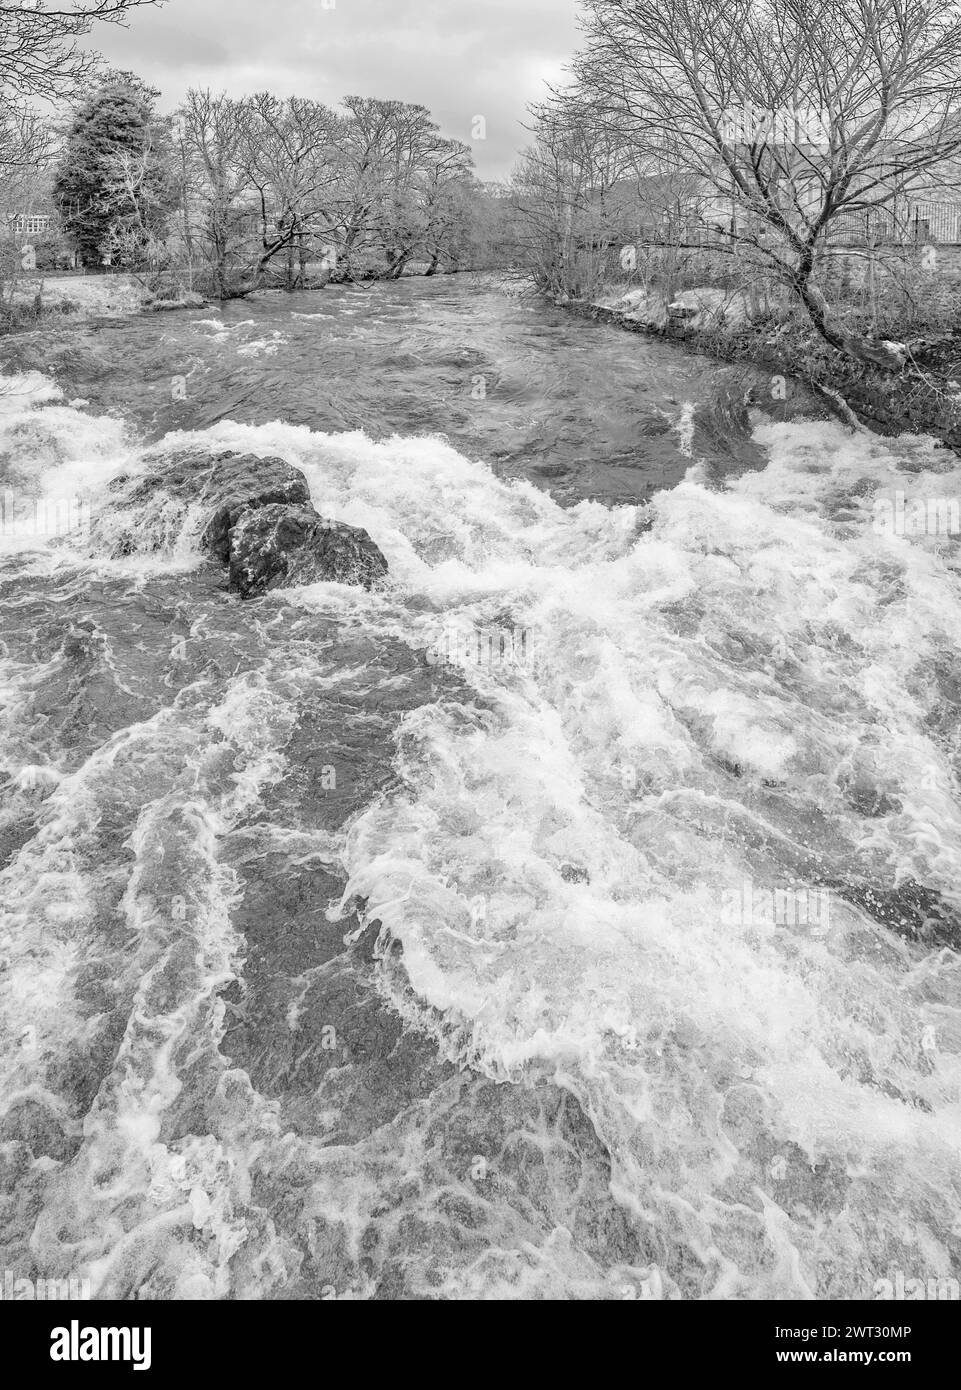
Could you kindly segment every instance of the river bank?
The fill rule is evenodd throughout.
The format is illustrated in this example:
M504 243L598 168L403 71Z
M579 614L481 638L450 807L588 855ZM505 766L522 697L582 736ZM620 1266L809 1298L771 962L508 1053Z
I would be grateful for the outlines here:
M144 313L187 311L234 302L241 303L264 295L316 293L325 289L356 285L389 284L410 279L434 280L454 276L478 276L493 273L468 267L446 266L432 270L427 263L410 263L398 277L388 276L381 265L371 263L358 264L350 274L341 269L331 272L319 264L308 265L305 282L289 291L279 272L269 276L259 288L219 299L193 289L194 277L187 272L153 276L153 289L143 277L127 274L21 274L0 307L0 337L36 330L49 325L78 325L104 318L127 317Z
M565 300L558 302L565 311L581 318L609 323L620 329L677 343L694 352L732 363L744 363L771 375L763 409L803 389L808 399L816 392L836 417L849 424L848 408L862 422L881 435L891 437L907 432L932 435L957 452L961 452L961 331L929 335L915 352L911 369L897 376L857 363L830 348L806 324L745 321L742 315L733 321L693 326L682 318L653 320L609 303Z
M127 275L59 275L41 276L25 274L19 278L0 314L0 333L30 331L47 323L74 324L96 318L125 317L141 312L149 296L145 287Z

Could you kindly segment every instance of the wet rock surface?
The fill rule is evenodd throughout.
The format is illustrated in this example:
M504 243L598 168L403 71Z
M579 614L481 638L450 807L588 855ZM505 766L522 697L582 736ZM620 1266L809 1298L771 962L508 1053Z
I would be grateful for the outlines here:
M109 488L117 500L109 523L112 554L121 556L175 544L179 535L199 531L200 548L229 569L229 588L246 599L282 586L325 580L368 587L388 573L387 561L366 531L322 517L312 505L306 476L281 458L228 453L213 455L183 454L164 461L164 467L132 480L127 474L114 479Z
M894 888L854 883L841 886L842 895L865 911L874 919L904 938L954 950L961 950L961 921L956 909L937 891L910 879Z
M154 552L175 544L184 530L193 528L200 517L200 547L225 564L229 558L228 533L245 508L285 502L296 504L309 502L309 490L305 476L282 459L225 452L221 454L183 454L154 461L148 457L149 472L136 476L122 474L112 479L107 489L112 504L95 522L94 539L116 557Z
M271 505L244 511L229 534L229 580L231 588L246 599L280 586L312 583L323 580L368 587L387 574L387 562L366 531L323 519L311 505L288 506Z
M228 533L246 508L282 503L301 504L310 502L309 486L303 474L280 458L262 458L240 454L185 454L171 459L164 459L161 466L132 482L126 475L115 479L110 490L121 495L120 505L145 521L159 508L182 510L196 506L210 513L201 531L201 547L225 564L229 557ZM138 548L130 536L129 550Z
M217 507L205 528L201 540L203 547L224 563L228 562L230 553L229 534L245 510L275 504L307 505L310 501L309 488L305 476L281 459L257 459L241 456L219 463L215 476L215 485L220 495Z

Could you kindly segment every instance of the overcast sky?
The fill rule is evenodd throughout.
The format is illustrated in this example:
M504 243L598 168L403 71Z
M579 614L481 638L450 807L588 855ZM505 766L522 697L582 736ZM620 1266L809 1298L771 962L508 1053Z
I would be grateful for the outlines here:
M577 46L577 0L168 0L162 9L135 12L127 30L102 25L96 32L96 45L115 66L132 70L163 92L163 108L173 109L188 86L206 86L238 96L266 88L280 95L298 94L335 105L343 95L356 94L416 102L428 106L446 134L471 144L480 178L506 178L516 153L528 138L520 126L528 103L542 95L544 81L557 81ZM480 114L486 118L487 140L471 140L472 119Z

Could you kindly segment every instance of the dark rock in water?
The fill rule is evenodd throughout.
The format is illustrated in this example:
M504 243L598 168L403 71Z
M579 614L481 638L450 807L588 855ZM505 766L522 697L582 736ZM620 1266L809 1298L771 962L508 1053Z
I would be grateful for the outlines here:
M257 460L239 456L221 464L216 472L214 484L220 493L220 502L202 534L201 546L226 564L230 557L229 533L246 510L276 504L310 505L309 487L303 474L280 459Z
M28 1145L35 1158L51 1158L57 1161L66 1161L73 1157L80 1145L79 1137L71 1138L67 1134L62 1123L50 1107L33 1098L21 1098L12 1104L0 1122L0 1142L21 1141Z
M327 580L368 587L388 572L384 557L365 531L323 519L312 506L307 478L283 459L224 452L218 455L186 453L158 460L158 469L133 480L125 476L114 480L110 491L121 494L120 511L137 516L130 529L113 538L113 553L122 555L172 542L187 522L188 513L199 508L203 518L200 547L229 568L230 587L246 598L280 586Z
M226 564L229 558L229 531L245 509L277 503L306 504L311 500L306 477L283 459L232 453L213 454L184 454L159 460L157 469L133 481L125 476L113 480L110 491L122 494L121 508L135 515L130 530L114 542L114 553L127 554L146 548L156 549L171 540L189 508L199 503L209 515L201 535L201 547Z
M245 500L255 505L261 500L301 502L310 499L305 475L281 458L256 456L225 451L218 454L181 454L158 459L159 469L140 478L127 497L132 502L142 502L150 499L157 490L189 503L199 500L221 505L235 498Z
M888 795L876 787L860 787L851 785L845 789L846 801L861 816L868 818L883 817L900 813L902 806L901 801Z
M860 907L876 920L906 939L918 941L928 946L946 946L956 951L961 949L961 919L956 908L945 900L940 893L912 880L907 880L894 890L865 884L839 885L841 895Z
M561 868L561 875L564 881L574 883L590 883L590 878L589 871L582 867L569 864L564 864Z
M370 587L374 581L387 575L387 562L365 530L324 520L310 504L293 506L270 505L244 511L229 533L229 576L231 588L247 598L280 586L314 583L323 580Z
M164 470L142 479L129 495L129 501L135 505L152 497L159 490L184 502L210 505L212 514L201 536L201 546L226 564L229 557L228 533L245 508L280 503L305 504L310 502L309 489L305 475L282 459L273 457L263 458L239 454L184 456L173 459Z

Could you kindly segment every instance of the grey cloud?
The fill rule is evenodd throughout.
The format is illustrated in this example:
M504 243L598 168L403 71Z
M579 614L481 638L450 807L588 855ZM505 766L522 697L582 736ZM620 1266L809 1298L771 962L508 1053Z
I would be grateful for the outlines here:
M171 0L161 9L135 14L128 29L101 28L96 43L113 64L134 70L163 91L165 107L175 107L188 86L209 86L239 95L261 89L312 96L333 104L350 92L419 102L429 107L447 134L472 143L479 174L486 178L505 177L527 136L521 126L529 102L543 96L544 80L555 80L577 45L576 0L336 0L335 8L326 10L318 0L230 0ZM471 142L471 121L480 114L487 121L487 140Z

